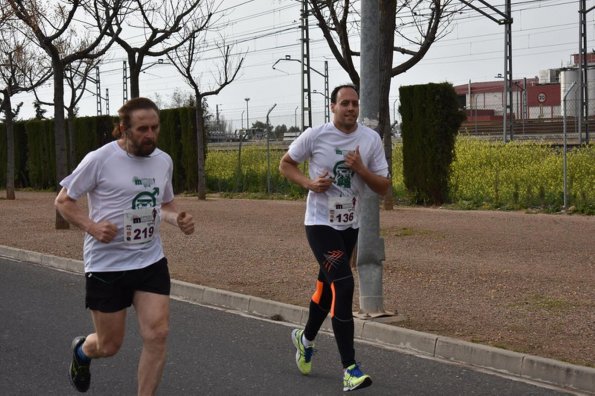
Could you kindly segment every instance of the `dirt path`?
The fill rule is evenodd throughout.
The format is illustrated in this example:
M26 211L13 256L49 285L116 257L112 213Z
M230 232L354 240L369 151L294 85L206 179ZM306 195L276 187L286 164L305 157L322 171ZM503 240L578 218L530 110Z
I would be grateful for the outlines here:
M400 207L392 211L381 211L381 233L385 240L387 258L384 264L384 308L407 318L400 326L579 364L595 367L595 225L595 217L534 214L515 212L469 211ZM197 223L197 232L188 238L167 225L161 228L173 278L307 307L318 269L306 243L302 222L305 203L292 201L230 200L211 197L205 202L191 197L178 197L178 207L192 213ZM1 213L0 244L82 260L82 232L77 229L54 231L53 193L17 192L17 201L0 200Z

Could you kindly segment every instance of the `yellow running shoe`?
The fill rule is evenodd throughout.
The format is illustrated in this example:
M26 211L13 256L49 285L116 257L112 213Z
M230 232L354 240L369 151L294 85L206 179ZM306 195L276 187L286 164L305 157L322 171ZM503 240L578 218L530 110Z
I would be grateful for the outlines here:
M357 364L353 364L346 369L344 373L343 384L343 392L351 391L364 388L370 386L372 383L370 376L363 373Z
M313 346L305 347L302 341L303 330L293 329L291 334L292 342L296 349L296 364L300 372L304 375L308 375L311 371L312 363L311 361L314 350Z

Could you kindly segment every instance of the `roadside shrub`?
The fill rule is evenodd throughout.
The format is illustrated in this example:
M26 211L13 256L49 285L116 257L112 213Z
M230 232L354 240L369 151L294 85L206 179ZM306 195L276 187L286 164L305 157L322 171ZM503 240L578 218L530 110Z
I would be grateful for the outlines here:
M559 148L536 142L491 142L469 137L458 137L455 142L454 156L448 181L448 198L457 208L474 209L534 209L551 212L559 211L563 206L563 150ZM257 146L243 146L241 152L236 149L225 151L208 150L206 164L207 187L210 192L219 192L231 195L240 193L252 196L303 198L307 192L279 175L278 164L285 150L275 147L270 150L270 182L272 195L268 195L266 148L264 144ZM15 122L15 184L17 188L50 189L55 187L55 161L52 120L38 121ZM184 109L178 114L164 115L164 124L174 126L162 131L164 149L172 151L177 174L175 192L196 191L196 140L193 130L191 109ZM567 153L567 189L569 210L585 214L595 214L595 145L571 148ZM78 122L76 139L77 157L81 158L90 150L110 140L112 117L105 116L96 119L89 117ZM392 183L396 201L405 204L415 202L415 197L406 189L403 168L403 145L399 143L393 146ZM0 181L6 182L6 151L5 132L0 137ZM307 173L307 163L299 167Z
M462 122L465 118L465 114L460 110L456 94L451 84L447 83L435 84L429 84L410 86L403 86L399 89L401 101L399 109L402 116L401 130L403 145L403 175L405 185L414 198L415 203L434 204L441 204L448 201L448 184L451 164L454 156L455 137Z

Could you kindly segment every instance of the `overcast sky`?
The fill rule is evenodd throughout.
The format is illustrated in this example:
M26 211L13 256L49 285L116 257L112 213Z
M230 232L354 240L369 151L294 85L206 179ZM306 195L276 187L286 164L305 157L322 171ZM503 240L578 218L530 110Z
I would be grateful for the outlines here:
M225 0L218 11L225 11L228 21L221 33L228 43L235 43L235 50L247 52L244 66L237 79L217 96L208 97L208 102L213 114L218 104L220 115L233 124L234 130L246 124L246 98L250 98L248 106L250 124L257 120L265 122L268 110L276 104L270 115L271 125L300 123L300 63L293 61L279 61L273 71L272 64L288 55L295 59L301 59L300 20L301 0ZM469 81L490 81L504 69L504 27L472 10L468 9L456 17L449 28L450 32L433 46L423 60L406 73L393 78L391 88L391 110L397 106L398 86L447 81L455 85L465 84ZM571 54L579 52L579 0L513 0L513 78L536 77L540 70L568 66L571 61ZM175 89L190 92L189 88L179 76L173 66L164 64L151 67L141 76L141 96L159 97L167 104ZM110 95L110 114L115 114L123 99L122 69L125 53L115 44L108 57L100 66L102 94L108 87ZM349 81L347 75L333 58L312 17L310 21L310 39L311 68L324 72L324 61L328 60L330 88ZM313 124L324 122L324 96L313 93ZM96 101L93 95L87 94L80 103L80 115L96 115ZM588 51L592 51L595 46L595 10L587 16ZM20 118L31 118L34 114L30 96L20 95L12 102L25 101ZM316 73L312 73L311 88L322 92L324 88L323 78ZM204 91L210 86L209 65L204 62ZM488 3L504 12L503 0L487 0ZM49 86L40 90L40 95L50 101L52 92ZM587 9L595 5L595 0L587 0ZM358 38L353 36L354 47L359 48ZM396 56L394 64L400 63L402 59ZM206 59L215 54L208 51ZM87 87L94 92L94 84ZM147 59L146 65L156 60Z

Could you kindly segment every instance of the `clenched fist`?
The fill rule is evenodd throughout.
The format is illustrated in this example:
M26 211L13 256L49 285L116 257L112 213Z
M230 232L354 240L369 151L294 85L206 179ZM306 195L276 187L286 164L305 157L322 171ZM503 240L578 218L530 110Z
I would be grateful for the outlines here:
M192 215L189 214L185 212L180 212L177 217L177 224L184 234L189 235L193 233L194 231L194 223Z
M117 233L117 227L113 223L106 221L102 221L98 223L95 223L89 228L88 233L92 235L96 239L103 243L108 243L113 240Z

